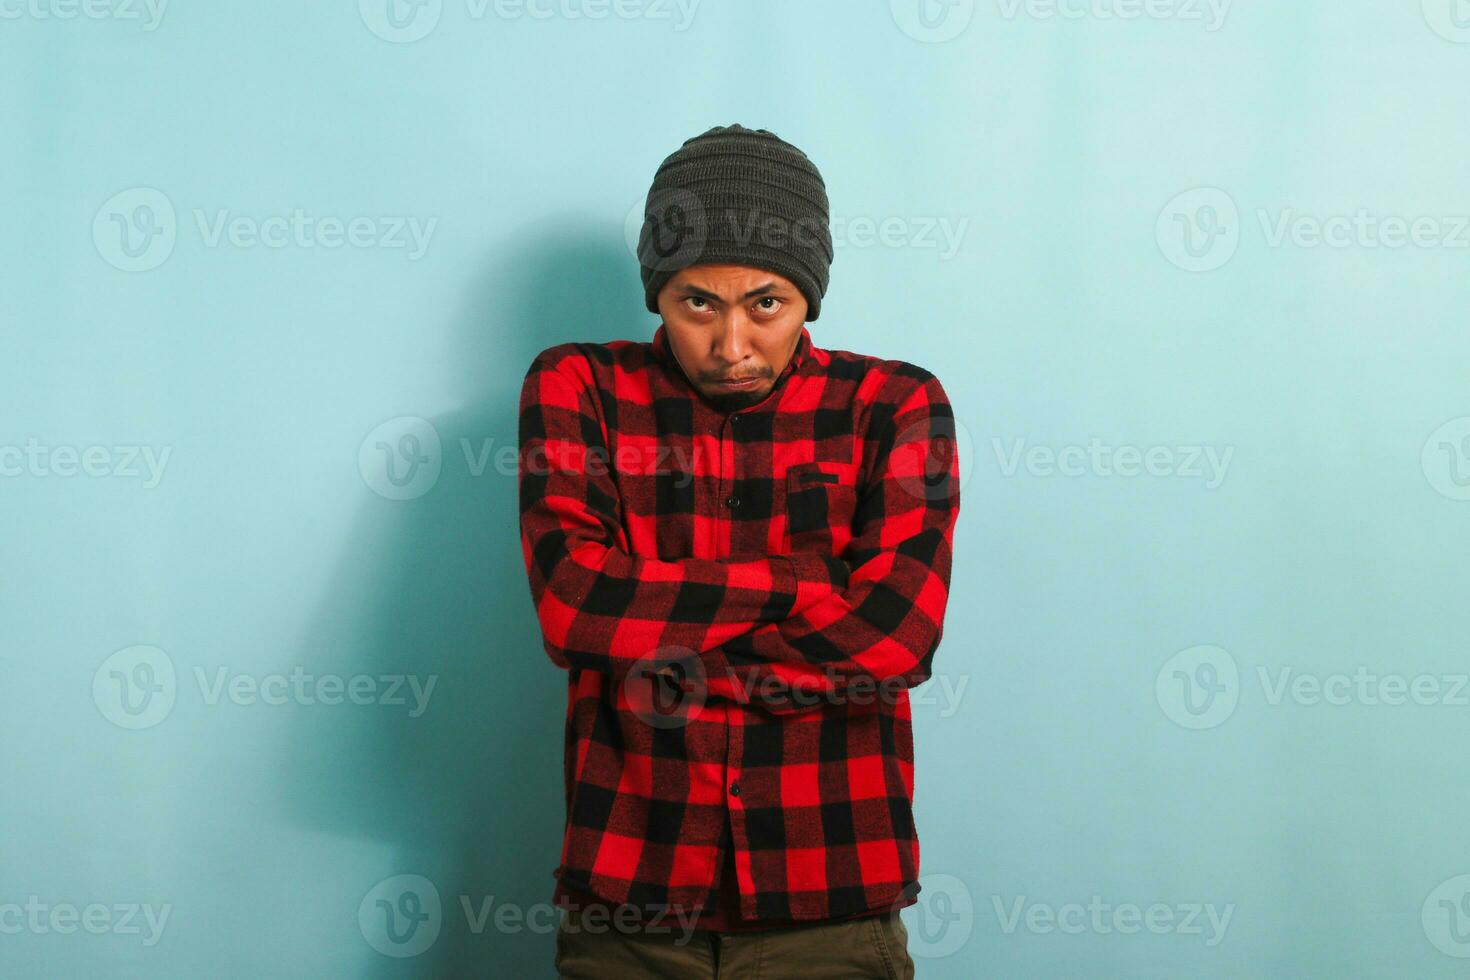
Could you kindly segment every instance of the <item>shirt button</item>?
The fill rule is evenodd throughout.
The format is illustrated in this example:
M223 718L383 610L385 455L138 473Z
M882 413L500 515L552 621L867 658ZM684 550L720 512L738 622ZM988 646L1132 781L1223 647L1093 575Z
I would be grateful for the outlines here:
M729 790L730 795L736 797L740 796L740 785L738 781L732 783Z
M727 507L733 509L738 507L740 503L740 498L737 496L731 496L727 498L726 503Z

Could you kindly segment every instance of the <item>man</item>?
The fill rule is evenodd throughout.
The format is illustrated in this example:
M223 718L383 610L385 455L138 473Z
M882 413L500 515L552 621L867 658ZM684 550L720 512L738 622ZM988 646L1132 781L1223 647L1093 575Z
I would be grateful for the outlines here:
M535 357L520 401L520 501L523 553L548 655L569 678L565 782L567 818L555 900L568 911L558 935L557 969L564 977L912 977L899 910L917 900L918 846L912 822L913 762L908 688L929 677L946 607L959 488L951 408L937 378L913 364L815 347L804 323L818 319L833 254L825 185L806 155L770 132L733 125L691 139L661 164L650 190L639 248L647 306L663 318L650 343L561 344Z

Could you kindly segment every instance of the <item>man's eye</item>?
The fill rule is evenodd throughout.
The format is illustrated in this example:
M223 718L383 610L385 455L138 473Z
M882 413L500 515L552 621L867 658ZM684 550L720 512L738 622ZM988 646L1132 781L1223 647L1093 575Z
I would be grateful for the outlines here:
M762 310L766 312L773 312L780 308L780 300L774 297L762 297L757 304L772 304L770 305L761 305Z
M686 302L693 304L704 304L708 302L701 297L689 297ZM694 306L695 309L702 309L702 306Z

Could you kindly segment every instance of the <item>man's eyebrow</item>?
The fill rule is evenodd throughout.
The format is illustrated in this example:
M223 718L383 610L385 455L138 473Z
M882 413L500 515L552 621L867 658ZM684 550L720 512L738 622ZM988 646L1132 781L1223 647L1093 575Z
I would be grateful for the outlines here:
M781 291L781 287L776 282L768 282L745 293L740 299L749 299L769 293ZM714 293L692 284L686 284L681 288L685 296L696 295L711 300L720 301L721 297Z

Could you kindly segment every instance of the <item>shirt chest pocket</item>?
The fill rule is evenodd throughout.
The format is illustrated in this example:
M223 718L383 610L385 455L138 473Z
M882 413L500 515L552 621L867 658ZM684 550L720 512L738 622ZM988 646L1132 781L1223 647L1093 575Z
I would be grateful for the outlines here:
M784 482L785 497L786 539L789 551L824 553L840 556L851 542L858 499L857 469L854 465L840 462L813 462L788 467Z

